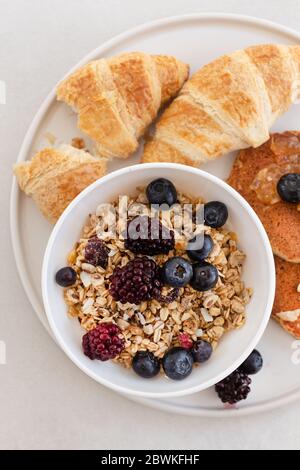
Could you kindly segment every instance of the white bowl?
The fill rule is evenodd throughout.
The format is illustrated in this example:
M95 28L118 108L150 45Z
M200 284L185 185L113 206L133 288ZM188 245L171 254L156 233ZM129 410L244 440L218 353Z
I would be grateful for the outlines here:
M168 397L189 394L208 388L227 376L245 360L258 343L267 325L273 304L275 289L275 272L273 255L266 232L258 218L250 206L235 190L218 178L201 170L182 165L161 163L131 166L112 173L97 181L83 191L66 209L55 226L48 243L45 254L42 272L42 288L44 303L48 320L57 341L68 356L82 371L102 384L123 393L147 397ZM190 376L181 381L173 381L161 376L148 380L140 378L131 370L123 369L120 365L109 362L92 361L83 354L81 346L83 331L76 320L68 318L62 290L55 282L55 272L66 264L66 257L78 239L88 214L94 212L100 203L111 202L120 195L133 195L137 186L145 186L156 177L165 177L171 180L179 190L194 196L201 196L206 200L219 200L225 203L229 210L228 226L238 234L240 247L247 255L243 276L246 285L254 289L254 295L247 309L247 320L243 328L227 333L209 361L194 370Z

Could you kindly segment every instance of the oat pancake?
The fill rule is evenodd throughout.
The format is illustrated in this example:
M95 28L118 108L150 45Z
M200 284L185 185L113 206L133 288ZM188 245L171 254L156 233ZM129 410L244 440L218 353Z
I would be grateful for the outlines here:
M300 338L300 290L298 293L298 287L300 284L300 264L295 264L289 263L275 256L276 274L276 292L272 315L280 324L285 330L297 338Z
M295 204L290 204L281 200L276 192L276 184L282 174L293 172L300 172L300 132L287 132L280 134L273 134L267 142L256 149L252 148L240 151L232 170L228 183L240 192L254 209L261 220L268 234L274 253L283 259L292 263L300 263L300 207Z

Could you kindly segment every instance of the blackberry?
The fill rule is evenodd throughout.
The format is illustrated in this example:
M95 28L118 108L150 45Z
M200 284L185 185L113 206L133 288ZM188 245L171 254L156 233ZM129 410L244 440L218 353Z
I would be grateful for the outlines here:
M128 302L137 305L144 301L153 299L154 298L163 303L169 303L175 300L178 294L179 290L175 289L165 297L161 292L162 286L162 282L160 278L160 268L154 261L146 257L138 257L129 262L123 267L117 267L110 278L110 293L115 300L124 303Z
M136 254L146 255L150 256L162 254L167 254L174 248L175 244L174 231L170 230L161 224L158 218L151 218L147 216L138 216L128 222L125 239L125 248Z
M124 348L125 341L121 336L121 331L118 326L112 323L102 323L95 328L91 330L84 335L82 339L82 345L84 354L92 360L97 359L101 361L105 361L114 358L121 353Z
M96 236L90 239L89 239L85 249L84 257L86 262L95 266L100 266L105 269L108 263L108 256L109 250L106 246L105 243Z
M117 267L110 278L110 293L115 300L124 303L138 304L145 300L149 300L153 298L153 292L160 291L161 287L161 282L159 278L159 269L156 263L152 260L145 257L138 257L129 262L123 267Z
M250 386L252 382L248 375L238 370L236 370L222 381L215 385L215 389L219 397L223 403L235 404L236 403L247 398L251 390Z

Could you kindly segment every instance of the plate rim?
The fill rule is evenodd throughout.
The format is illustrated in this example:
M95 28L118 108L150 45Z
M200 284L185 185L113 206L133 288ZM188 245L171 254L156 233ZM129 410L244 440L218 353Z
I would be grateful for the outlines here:
M98 55L108 52L110 48L141 33L147 33L157 28L184 23L194 20L203 21L207 20L224 21L230 21L258 26L291 36L293 40L300 41L300 34L294 29L269 20L252 16L228 13L193 13L162 18L141 24L125 31L109 39L88 53L73 67L67 72L66 76L79 67L91 60ZM273 400L236 409L227 409L211 410L203 408L195 409L183 409L177 405L155 399L143 398L135 396L122 395L134 401L145 404L154 408L185 415L211 417L238 417L265 411L283 406L300 398L300 387L299 390L292 391ZM41 311L29 278L22 253L22 243L19 228L18 212L19 200L21 193L14 176L13 179L10 198L10 232L13 252L19 277L29 301L35 313L49 334L54 339L45 316ZM55 85L43 101L35 115L26 133L18 155L17 162L25 161L34 136L39 126L52 102L55 102Z

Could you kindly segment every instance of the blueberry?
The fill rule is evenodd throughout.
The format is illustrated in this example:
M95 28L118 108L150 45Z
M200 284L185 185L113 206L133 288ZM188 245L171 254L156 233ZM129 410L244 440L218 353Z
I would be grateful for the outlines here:
M256 374L262 369L263 365L263 359L261 355L257 350L253 350L253 351L250 355L239 368L240 371L248 375L252 375Z
M165 374L170 378L174 380L181 380L189 376L192 371L193 365L193 356L190 350L185 349L180 347L174 347L167 352L163 358L162 363Z
M187 249L187 253L188 255L192 260L201 261L208 257L212 250L214 245L212 238L208 235L204 235L203 237L195 237L189 241L189 243Z
M175 257L171 258L163 265L161 273L163 282L168 285L174 287L179 288L183 287L188 284L191 280L193 275L193 268L189 261L181 257Z
M151 182L148 186L146 190L146 194L150 204L160 204L158 205L166 204L169 206L171 206L177 202L177 192L175 187L172 182L168 180L163 178L159 178Z
M151 378L155 376L159 373L160 369L160 365L159 361L151 352L145 351L138 351L134 357L132 363L132 367L136 374L144 378Z
M192 348L192 352L193 356L195 362L202 363L206 362L211 356L213 351L211 344L203 340L198 340L200 341L195 342Z
M291 173L282 176L279 180L277 184L277 189L278 193L282 200L291 203L300 203L300 173Z
M62 287L68 287L72 285L76 282L77 275L74 269L70 267L64 267L57 272L55 278L56 282Z
M193 277L190 284L195 290L200 291L206 291L212 289L217 284L218 278L218 271L215 266L209 263L205 262L201 262L193 265Z
M210 202L205 204L204 207L204 216L205 224L213 228L217 228L221 227L226 223L228 216L228 210L225 204L219 201L212 201Z

